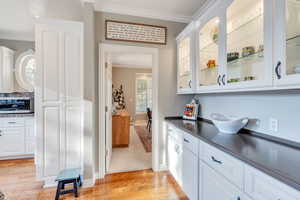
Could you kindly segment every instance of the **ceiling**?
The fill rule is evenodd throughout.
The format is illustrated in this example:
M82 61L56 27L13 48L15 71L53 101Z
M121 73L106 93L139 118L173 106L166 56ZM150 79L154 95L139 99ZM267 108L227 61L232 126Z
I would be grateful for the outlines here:
M135 16L154 18L171 21L182 22L187 23L192 20L192 16L196 13L198 9L202 7L207 0L95 0L95 9L99 11L130 15Z
M115 53L111 54L111 59L113 67L136 68L144 68L142 69L148 68L152 68L152 56L151 54L137 53Z

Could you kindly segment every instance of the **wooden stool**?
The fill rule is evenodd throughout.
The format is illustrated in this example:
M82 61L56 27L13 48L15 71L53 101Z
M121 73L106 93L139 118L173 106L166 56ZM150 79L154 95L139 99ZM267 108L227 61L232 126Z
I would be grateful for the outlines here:
M82 178L80 174L80 169L67 169L60 172L56 179L58 182L57 190L55 200L59 200L59 196L65 194L70 193L74 193L75 197L78 197L78 186L82 187ZM70 184L73 183L73 189L65 190L65 186L66 184Z

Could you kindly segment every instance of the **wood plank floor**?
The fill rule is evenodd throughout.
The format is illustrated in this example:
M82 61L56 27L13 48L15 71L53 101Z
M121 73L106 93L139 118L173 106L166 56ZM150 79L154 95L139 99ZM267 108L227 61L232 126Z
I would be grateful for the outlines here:
M175 182L168 172L163 172L155 173L150 170L113 174L107 176L102 180L97 180L97 184L93 187L81 189L79 198L75 198L70 194L62 196L62 200L76 199L81 200L185 200L187 199L184 194ZM23 160L0 161L0 190L4 192L7 195L9 200L53 200L55 195L55 188L42 189L42 183L35 180L35 176L34 161L31 159L25 159Z

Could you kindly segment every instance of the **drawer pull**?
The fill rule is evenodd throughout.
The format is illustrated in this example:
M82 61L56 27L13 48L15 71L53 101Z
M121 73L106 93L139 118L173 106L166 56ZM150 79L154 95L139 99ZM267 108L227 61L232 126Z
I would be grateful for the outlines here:
M212 161L213 161L219 164L222 164L222 162L214 158L216 157L212 156L211 157Z
M7 122L10 124L16 124L16 122Z
M190 141L184 138L184 142L189 143L190 143Z

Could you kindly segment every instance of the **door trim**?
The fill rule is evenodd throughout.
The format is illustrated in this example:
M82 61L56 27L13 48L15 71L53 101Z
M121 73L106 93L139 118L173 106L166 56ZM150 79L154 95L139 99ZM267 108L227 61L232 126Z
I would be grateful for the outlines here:
M152 94L153 109L152 114L152 140L152 167L153 171L158 171L163 170L160 165L159 160L159 143L158 110L158 97L159 59L159 52L158 48L142 47L137 46L121 45L99 43L99 73L98 71L99 79L99 137L98 141L99 143L98 147L99 153L99 173L97 178L104 178L106 173L105 166L106 159L105 158L106 151L105 140L105 55L108 53L119 52L133 53L137 52L141 52L149 54L152 54L153 61L152 74L152 84L153 89Z

